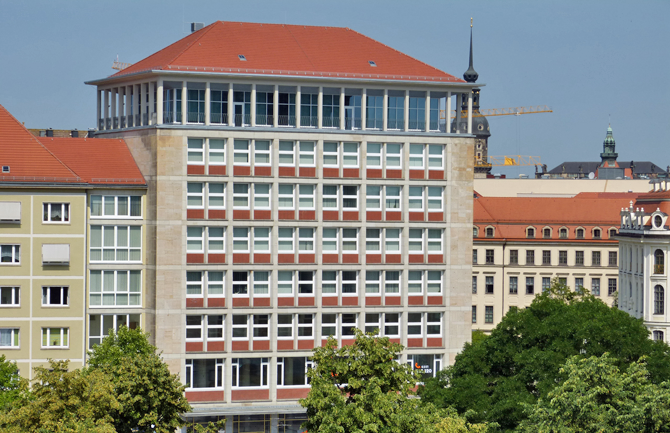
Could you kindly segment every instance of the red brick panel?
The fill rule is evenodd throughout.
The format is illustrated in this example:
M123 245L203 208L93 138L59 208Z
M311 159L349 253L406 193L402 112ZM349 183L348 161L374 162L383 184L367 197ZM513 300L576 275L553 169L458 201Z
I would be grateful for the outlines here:
M278 340L277 343L277 350L293 350L294 348L294 344L293 340Z
M250 263L250 254L246 253L233 253L233 263L236 264L246 264Z
M314 346L314 341L313 339L311 340L298 340L298 350L311 350Z
M370 296L366 296L365 301L365 305L368 306L380 306L381 304L381 297L377 296L374 297Z
M226 255L224 254L208 254L208 263L211 264L222 264L226 263Z
M345 221L358 221L359 219L359 212L357 211L343 211L343 218L341 218Z
M186 298L186 308L199 308L203 307L204 303L204 299L202 298Z
M400 306L401 304L401 297L399 296L385 296L384 301L384 305L389 306Z
M395 343L400 344L401 342L400 338L389 338L389 340L391 343Z
M233 341L232 344L232 350L235 351L248 351L249 349L249 341Z
M339 176L339 168L323 168L323 177L336 178L340 177Z
M425 174L424 170L409 170L409 175L410 179L424 179L425 175Z
M435 264L443 263L444 261L443 255L441 254L429 254L428 257L428 263Z
M270 307L271 305L271 301L270 297L259 297L257 296L253 298L253 306L256 307Z
M187 264L200 264L204 263L204 254L196 254L188 253L187 256Z
M295 303L294 297L278 297L277 299L277 303L279 307L285 307L289 306L294 307Z
M190 403L205 402L213 402L224 401L224 390L216 391L186 391L185 394L186 398Z
M444 170L429 170L429 179L434 180L440 180L444 179Z
M291 264L295 262L295 255L293 254L278 254L278 263L281 264Z
M439 295L441 296L428 296L427 299L427 304L430 305L443 305L443 296Z
M207 351L210 352L224 352L225 350L225 341L212 341L207 343Z
M211 219L226 219L226 210L214 210L210 209L209 211L208 209L208 218Z
M255 210L254 213L254 219L259 220L269 220L272 218L272 214L271 210Z
M312 210L313 211L301 211L303 210L299 211L299 220L307 220L311 221L316 220L316 212Z
M338 304L338 300L337 296L323 296L321 300L322 306L337 306Z
M329 263L338 263L339 261L339 259L338 254L322 254L322 259L324 264Z
M398 211L387 211L385 215L385 220L390 221L401 221L402 219L402 213Z
M232 390L231 395L231 400L234 401L260 400L269 400L269 389L260 389L256 390Z
M298 262L301 263L311 264L315 263L315 254L300 254L298 255L299 259Z
M357 168L343 168L343 177L346 178L359 178L360 176L360 170Z
M250 210L233 210L233 219L240 220L247 220L251 219L250 216Z
M401 179L402 177L402 170L400 169L387 169L386 172L386 178L389 179Z
M385 257L385 263L388 264L400 264L402 256L399 254L386 254Z
M287 389L283 388L277 388L277 400L296 400L302 398L306 398L310 390L309 386L304 388L291 388Z
M381 221L382 219L382 212L380 211L367 211L366 213L366 217L367 221Z
M211 297L207 299L207 306L210 308L222 308L226 306L226 299L224 298Z
M407 347L422 347L423 345L423 339L421 338L408 338L407 341Z
M343 348L345 346L350 346L354 345L355 341L354 339L343 339L341 344Z
M233 169L233 175L238 176L250 176L251 174L251 167L249 166L234 166Z
M423 296L408 296L408 305L423 305Z
M295 177L296 170L295 167L278 167L278 173L280 177Z
M411 222L420 221L424 221L424 213L422 212L409 212L409 219Z
M256 351L266 351L270 350L270 341L268 340L257 340L253 342L253 350Z
M323 211L323 220L326 221L335 221L339 219L339 211Z
M233 307L249 307L250 305L250 298L248 297L234 297L232 303Z
M409 257L409 262L410 264L417 263L422 263L424 262L424 258L423 254L410 254Z
M187 174L190 175L204 175L205 173L205 169L204 165L188 165L187 168Z
M439 222L444 221L444 216L443 212L429 212L428 215L428 220L432 222Z
M367 178L382 178L382 170L380 169L367 169L367 174L366 172Z
M278 219L281 220L294 220L295 218L295 211L293 210L279 210L278 213Z
M187 219L204 219L204 209L187 209Z
M371 264L380 264L381 262L381 254L366 254L366 263Z
M442 347L443 345L442 338L427 338L427 347Z
M315 304L315 298L310 296L311 297L303 296L299 296L298 299L298 306L305 307L310 306L314 306Z
M342 305L345 306L358 306L358 296L343 296L342 299Z
M208 171L209 175L216 175L225 176L226 174L226 166L224 165L209 165L209 169Z
M316 167L300 167L299 170L299 176L302 177L316 177Z
M359 255L357 254L342 254L342 262L344 263L351 264L355 264L359 262Z
M267 166L258 166L254 167L254 175L257 176L271 176L272 174L272 167Z
M185 344L185 348L186 352L199 352L203 351L203 342L186 342Z

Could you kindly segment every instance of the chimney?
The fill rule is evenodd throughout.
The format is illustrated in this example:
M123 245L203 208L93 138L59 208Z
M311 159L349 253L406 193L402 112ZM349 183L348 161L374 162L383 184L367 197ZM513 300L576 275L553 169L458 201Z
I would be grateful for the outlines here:
M204 23L194 22L192 23L191 24L191 33L195 32L204 28Z
M50 128L46 130L46 137L53 137L53 130L54 129Z
M71 137L76 138L80 137L79 136L79 131L76 129L71 131Z

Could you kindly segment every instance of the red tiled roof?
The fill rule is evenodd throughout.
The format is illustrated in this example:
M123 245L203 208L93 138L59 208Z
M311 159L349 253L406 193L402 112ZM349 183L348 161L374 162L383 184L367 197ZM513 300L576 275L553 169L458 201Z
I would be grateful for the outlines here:
M217 21L115 74L112 77L153 70L194 71L205 72L343 77L449 82L461 83L465 81L437 69L348 28L233 22ZM245 55L246 61L239 60L238 55ZM376 67L370 66L369 61L375 61Z
M9 166L9 173L0 173L0 182L63 183L127 184L142 185L146 183L125 142L117 139L63 138L35 137L0 104L0 166Z

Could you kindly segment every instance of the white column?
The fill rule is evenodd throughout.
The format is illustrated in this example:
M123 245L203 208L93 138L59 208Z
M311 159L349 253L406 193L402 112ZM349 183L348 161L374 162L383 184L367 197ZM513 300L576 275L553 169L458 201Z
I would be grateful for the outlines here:
M409 118L409 91L405 89L404 102L404 131L408 131L409 129L409 124L408 126Z
M117 118L118 120L117 113L117 108L116 103L117 105L118 92L117 88L112 88L111 91L111 120L112 124L111 125L111 129L116 129L116 125L114 123L114 119Z
M110 105L111 89L105 89L104 92L104 129L111 129L111 125L109 128L108 125L108 119L111 123L110 110Z
M367 95L366 88L362 88L361 105L361 130L366 130L366 113L367 103L366 98L367 100Z
M318 128L321 129L323 124L323 115L322 117L323 109L323 87L319 85L318 96L318 104L317 108L318 112L317 114L318 118Z
M344 130L345 128L345 88L341 87L343 88L340 88L340 93L339 104L340 110L339 129Z
M446 113L445 118L446 126L445 124L446 129L445 132L450 134L451 130L451 118L452 100L451 102L452 97L452 93L449 91L447 94L445 109ZM438 121L439 123L439 118Z
M426 91L425 104L425 131L428 132L430 131L430 105L431 101L430 96L430 91Z
M181 110L182 114L182 125L186 124L188 119L187 117L188 113L187 108L187 82L183 80L182 85L182 94L181 98L182 102Z
M278 98L279 94L278 89L278 85L274 85L273 102L273 127L278 127L278 119L279 115L278 110ZM288 125L288 120L287 123Z
M228 110L227 108L228 114L228 119L227 123L230 127L230 125L235 125L234 112L234 108L233 99L234 95L233 90L233 85L234 84L230 83L228 89Z
M251 122L250 122L252 127L256 126L256 84L252 84L251 97Z
M135 126L141 126L142 124L141 111L143 97L142 88L142 84L137 84L135 85L134 94L138 96L135 98L136 110L136 119Z
M101 92L103 92L98 88L96 91L97 106L96 113L96 121L97 129L101 130L100 120L101 119L102 111L101 102L102 104L102 96Z
M467 130L468 134L472 134L472 105L473 103L472 92L471 90L468 94L468 109L467 126Z
M456 133L462 133L462 131L460 131L460 123L462 111L461 112L462 104L462 93L457 93L456 96L456 105L455 109L456 115L455 119L456 123Z
M140 125L144 125L144 126L148 123L145 123L143 117L144 117L144 113L148 113L148 111L145 104L146 104L147 95L146 91L146 87L145 83L140 83L139 86L140 103L138 112L140 116Z
M301 86L297 86L296 91L296 105L295 110L296 120L295 122L296 128L300 128L301 124L301 107L300 103L301 97Z
M160 77L157 82L157 83L151 82L148 84L149 98L149 105L148 110L149 124L152 125L156 124L157 125L163 124L163 81ZM157 116L155 122L153 120L153 115ZM154 101L156 106L155 112L154 110ZM154 96L154 89L155 91L155 99Z
M211 97L211 93L210 82L206 82L205 97L205 117L204 124L209 126L210 122L210 111Z
M383 102L383 131L387 131L388 127L388 89L384 89Z
M126 110L127 122L127 126L130 127L134 126L134 105L133 103L136 98L133 91L135 86L130 85L126 87L126 102L127 106Z
M127 110L126 105L127 104L126 99L126 88L125 86L121 86L120 88L119 86L119 128L122 128L124 124L124 118L126 114Z

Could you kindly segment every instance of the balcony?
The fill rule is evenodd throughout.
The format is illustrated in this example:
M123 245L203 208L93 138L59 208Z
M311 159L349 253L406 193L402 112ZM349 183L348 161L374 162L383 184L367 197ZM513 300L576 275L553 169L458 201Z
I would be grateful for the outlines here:
M205 113L203 112L190 112L190 110L187 114L187 122L190 123L199 123L204 124L205 122Z
M375 129L379 130L383 129L383 119L379 118L380 119L374 118L367 118L366 121L366 128L369 129Z
M301 127L318 127L318 117L316 116L302 116L301 115L300 120Z
M296 126L296 117L293 115L279 115L277 121L278 119L278 125L281 126L290 126L292 127Z
M362 119L358 118L345 118L345 129L350 130L361 129L362 125Z
M388 119L387 128L390 130L404 130L404 120Z
M338 115L337 117L334 116L330 117L323 117L322 122L322 126L325 128L339 128L340 123L340 119Z

